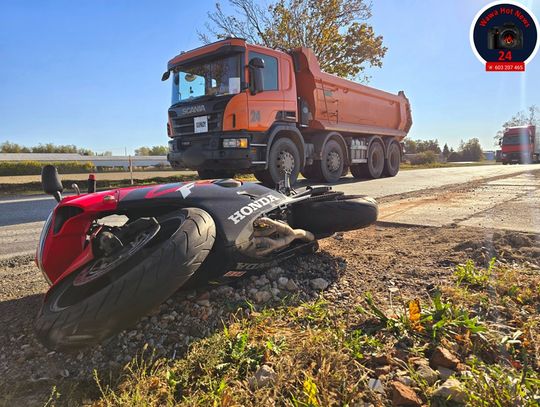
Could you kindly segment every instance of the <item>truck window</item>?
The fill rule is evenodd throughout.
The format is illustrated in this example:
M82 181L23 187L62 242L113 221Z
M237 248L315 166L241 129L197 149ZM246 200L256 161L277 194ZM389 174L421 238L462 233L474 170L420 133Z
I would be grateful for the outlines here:
M249 52L249 61L253 58L260 58L264 61L265 67L263 70L263 85L265 91L270 90L278 90L278 62L277 58L267 55L255 52Z

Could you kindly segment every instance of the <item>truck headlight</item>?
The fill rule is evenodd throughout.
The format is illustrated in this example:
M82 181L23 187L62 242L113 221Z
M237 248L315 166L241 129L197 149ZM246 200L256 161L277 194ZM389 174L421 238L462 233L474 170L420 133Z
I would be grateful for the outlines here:
M246 138L233 138L229 139L223 139L222 144L223 142L223 148L248 148L248 139Z
M508 155L506 153L502 153L501 155L502 157L506 157Z

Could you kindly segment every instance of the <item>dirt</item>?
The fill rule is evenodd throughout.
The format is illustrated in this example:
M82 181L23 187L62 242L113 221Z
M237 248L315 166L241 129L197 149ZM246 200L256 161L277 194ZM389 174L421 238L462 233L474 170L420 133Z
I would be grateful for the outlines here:
M331 284L323 295L337 306L351 307L358 303L366 292L370 292L389 308L401 298L428 297L432 288L451 284L453 266L470 258L484 266L493 255L503 262L525 262L534 269L540 269L539 235L459 227L452 228L406 227L375 225L367 229L334 236L320 242L321 249L316 255L295 259L259 277L245 278L234 285L196 291L181 291L149 316L145 318L132 330L124 332L100 347L76 354L67 355L47 350L36 341L32 332L32 321L38 310L47 285L30 257L18 258L0 262L0 405L43 405L55 384L75 406L98 395L92 376L93 369L97 369L103 377L113 373L141 351L146 342L160 355L174 358L183 353L188 344L210 334L221 327L221 321L226 320L239 309L249 309L246 301L265 297L257 294L265 289L272 293L266 305L278 304L291 291L295 291L295 300L300 301L315 298L319 291L313 289L313 279L322 278ZM280 275L296 282L287 289L277 284Z

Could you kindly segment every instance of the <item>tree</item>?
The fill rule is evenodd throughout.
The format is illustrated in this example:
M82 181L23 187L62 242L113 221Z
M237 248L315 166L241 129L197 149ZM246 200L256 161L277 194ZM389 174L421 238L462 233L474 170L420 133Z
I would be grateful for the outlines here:
M22 146L18 144L7 141L6 141L1 144L0 145L0 152L5 153L28 153L32 151L29 148Z
M520 111L513 116L507 121L502 124L502 129L498 131L494 138L495 140L495 145L498 146L499 142L502 138L504 133L507 129L511 127L520 126L533 125L540 126L540 109L535 105L531 105L524 111Z
M481 146L478 138L473 138L464 143L463 139L460 143L460 146L457 152L451 151L448 157L447 161L451 162L468 161L480 161L484 159L483 150Z
M438 140L414 140L406 138L404 142L405 146L405 150L407 154L412 154L430 151L434 152L436 154L440 154L441 150L439 146Z
M137 149L135 149L135 155L138 156L152 156L163 155L167 155L168 149L166 146L158 146L148 147L144 146Z
M365 22L371 17L371 4L361 0L276 0L265 7L258 4L256 0L228 0L236 14L226 15L220 3L216 3L215 11L208 13L209 22L205 24L208 34L199 32L199 38L204 42L231 37L245 38L249 42L287 51L299 47L307 47L313 50L319 61L322 70L339 76L359 79L366 82L369 78L361 75L367 66L380 68L387 49L383 44L383 37L375 34L373 27Z
M442 153L444 158L447 159L451 152L450 151L446 142L445 145L444 145Z
M439 145L438 140L434 139L435 140L418 140L416 141L417 147L417 152L421 152L432 151L437 154L441 154L441 150Z
M405 153L410 154L414 154L417 152L417 148L416 141L413 140L406 137L404 141Z
M464 161L480 161L484 158L483 151L478 138L472 138L465 143L461 140L459 151Z
M56 145L52 143L41 144L41 143L36 146L32 147L27 147L6 141L0 145L0 152L9 153L77 153L83 155L94 155L92 150L84 148L79 148L74 145Z

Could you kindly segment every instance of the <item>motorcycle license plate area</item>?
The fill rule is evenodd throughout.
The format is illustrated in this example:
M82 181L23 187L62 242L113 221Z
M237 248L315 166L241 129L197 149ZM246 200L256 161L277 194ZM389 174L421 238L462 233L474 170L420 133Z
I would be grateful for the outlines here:
M208 116L204 115L206 116L202 116L196 117L194 119L194 132L197 133L203 133L208 132Z

